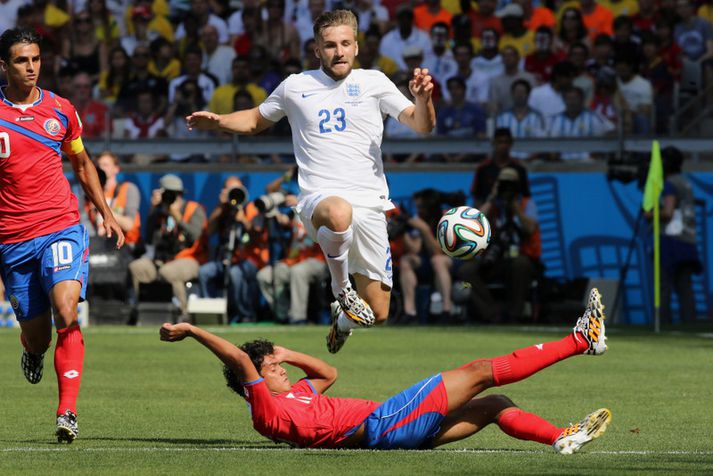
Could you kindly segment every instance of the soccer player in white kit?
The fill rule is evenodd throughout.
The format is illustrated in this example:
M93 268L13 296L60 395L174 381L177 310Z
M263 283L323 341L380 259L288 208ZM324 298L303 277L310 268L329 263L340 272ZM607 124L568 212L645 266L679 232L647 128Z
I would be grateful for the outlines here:
M315 20L314 33L316 40L315 55L321 60L321 69L288 76L259 107L224 115L203 111L193 113L186 118L188 128L217 129L242 134L258 134L286 115L291 125L294 151L299 173L300 196L296 209L309 232L321 246L331 273L333 293L337 299L331 306L333 324L327 337L329 352L337 353L355 327L368 327L387 320L392 283L392 266L384 212L394 207L389 198L380 149L383 133L383 121L387 113L421 134L430 132L435 127L435 112L432 100L433 82L428 70L416 68L409 85L415 104L408 100L382 72L371 70L352 69L358 50L356 17L350 11L336 10L324 13ZM353 274L358 293L350 287L349 273Z

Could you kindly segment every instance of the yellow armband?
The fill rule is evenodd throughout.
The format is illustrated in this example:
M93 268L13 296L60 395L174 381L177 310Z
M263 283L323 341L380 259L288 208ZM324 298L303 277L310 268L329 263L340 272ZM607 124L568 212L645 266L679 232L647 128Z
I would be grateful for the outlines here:
M85 149L82 140L80 136L67 144L65 143L62 148L63 152L74 155L81 153Z

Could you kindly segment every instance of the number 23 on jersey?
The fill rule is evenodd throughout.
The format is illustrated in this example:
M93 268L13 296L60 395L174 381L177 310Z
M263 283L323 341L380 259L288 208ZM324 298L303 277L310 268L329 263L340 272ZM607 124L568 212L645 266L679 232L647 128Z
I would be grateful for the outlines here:
M342 107L334 109L331 113L329 110L325 109L320 110L318 114L320 118L319 129L321 134L344 131L346 128L346 116L345 111Z

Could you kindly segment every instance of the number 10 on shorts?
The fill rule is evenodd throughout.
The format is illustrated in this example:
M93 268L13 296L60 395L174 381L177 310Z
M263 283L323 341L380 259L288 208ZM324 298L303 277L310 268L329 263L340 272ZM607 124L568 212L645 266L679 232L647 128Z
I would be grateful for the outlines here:
M68 265L72 263L72 247L70 242L64 241L60 241L52 244L51 247L54 267Z

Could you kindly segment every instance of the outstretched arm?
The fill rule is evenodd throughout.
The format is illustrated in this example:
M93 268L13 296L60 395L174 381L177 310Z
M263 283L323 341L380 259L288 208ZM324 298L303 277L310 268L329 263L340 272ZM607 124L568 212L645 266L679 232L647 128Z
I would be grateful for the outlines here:
M200 328L187 323L171 324L165 323L160 329L160 336L161 340L171 342L180 341L187 337L192 337L211 351L240 378L241 382L251 382L261 378L257 370L250 359L248 355L236 346L226 340Z
M251 109L238 111L225 115L221 115L207 111L201 111L195 112L186 117L187 126L189 130L195 129L216 130L247 135L252 135L257 134L270 127L275 123L266 119L261 115L257 107Z
M279 346L274 346L274 355L278 361L284 363L294 366L303 370L317 392L321 394L325 392L336 380L338 375L337 369L318 358Z
M432 94L434 86L432 78L428 73L428 69L415 68L413 77L409 83L409 88L415 100L415 105L404 109L400 114L398 119L401 123L405 124L415 131L421 133L430 133L436 125L436 116L432 98Z

